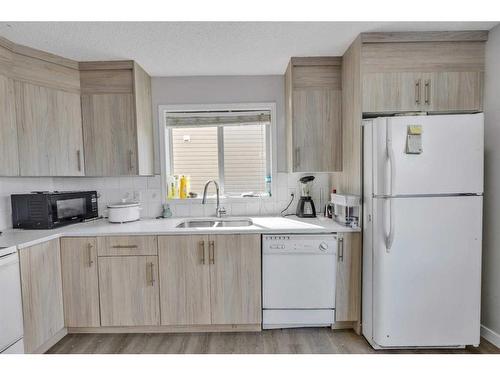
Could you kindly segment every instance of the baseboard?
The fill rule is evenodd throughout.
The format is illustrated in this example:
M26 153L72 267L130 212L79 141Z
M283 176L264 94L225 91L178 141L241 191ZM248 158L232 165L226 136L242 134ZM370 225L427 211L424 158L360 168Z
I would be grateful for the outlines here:
M498 348L500 348L500 334L490 329L483 325L481 325L481 337L482 337L488 341L493 344Z
M139 326L121 327L123 326L115 327L68 327L68 333L147 333L197 333L206 332L256 332L261 331L261 324L237 324L233 325L229 324L230 325L189 325L167 326Z
M334 330L353 329L355 328L356 322L354 321L343 321L339 322L336 322L330 327Z
M42 354L46 352L53 346L63 338L67 335L68 332L66 328L63 328L55 334L48 340L34 351L33 352L32 354Z

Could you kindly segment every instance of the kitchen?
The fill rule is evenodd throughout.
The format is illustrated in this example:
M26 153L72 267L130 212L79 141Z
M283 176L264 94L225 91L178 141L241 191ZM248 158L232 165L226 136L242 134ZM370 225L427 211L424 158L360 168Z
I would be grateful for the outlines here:
M299 53L282 56L275 74L250 61L230 67L219 60L212 70L181 60L170 66L155 63L147 46L127 59L109 58L102 45L90 50L84 39L98 30L108 36L130 28L113 48L126 50L129 43L147 38L151 26L200 35L209 30L223 34L238 30L252 43L246 28L272 28L274 24L132 24L0 22L0 91L2 98L0 245L2 292L1 324L2 350L8 353L129 353L437 353L500 353L499 340L495 237L495 160L487 158L498 142L492 135L498 120L498 79L493 73L500 57L500 27L497 22L440 22L409 32L399 25L362 25L336 44L329 54ZM282 43L305 31L326 40L333 23L286 25ZM56 41L75 27L67 42L85 46L79 56Z

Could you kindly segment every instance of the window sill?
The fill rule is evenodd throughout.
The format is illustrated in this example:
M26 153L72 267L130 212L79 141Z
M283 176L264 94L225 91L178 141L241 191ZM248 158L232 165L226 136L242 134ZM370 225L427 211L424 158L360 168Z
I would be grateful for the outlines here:
M249 202L255 202L259 200L269 201L273 201L274 196L270 196L266 195L267 196L247 197L220 197L220 202L226 202L235 203L242 202L240 203ZM201 204L202 197L197 197L195 198L189 198L183 199L177 198L171 199L167 199L165 203L175 203L173 204L182 203L188 203L186 204L193 203ZM216 196L211 196L207 198L207 203L216 203Z

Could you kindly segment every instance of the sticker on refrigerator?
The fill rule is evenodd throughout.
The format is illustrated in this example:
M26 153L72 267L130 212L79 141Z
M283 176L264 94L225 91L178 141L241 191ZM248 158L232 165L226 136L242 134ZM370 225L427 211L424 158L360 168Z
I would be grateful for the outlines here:
M423 152L422 141L422 135L423 131L421 125L409 125L407 129L406 150L406 154L420 154Z

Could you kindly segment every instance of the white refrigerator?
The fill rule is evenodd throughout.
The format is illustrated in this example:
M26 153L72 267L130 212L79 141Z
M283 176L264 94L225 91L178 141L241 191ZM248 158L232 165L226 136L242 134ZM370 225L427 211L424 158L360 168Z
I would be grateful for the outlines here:
M480 345L480 317L483 181L484 115L474 114L384 117L363 121L363 280L362 303L362 333L375 349L411 347L462 347L466 345Z

